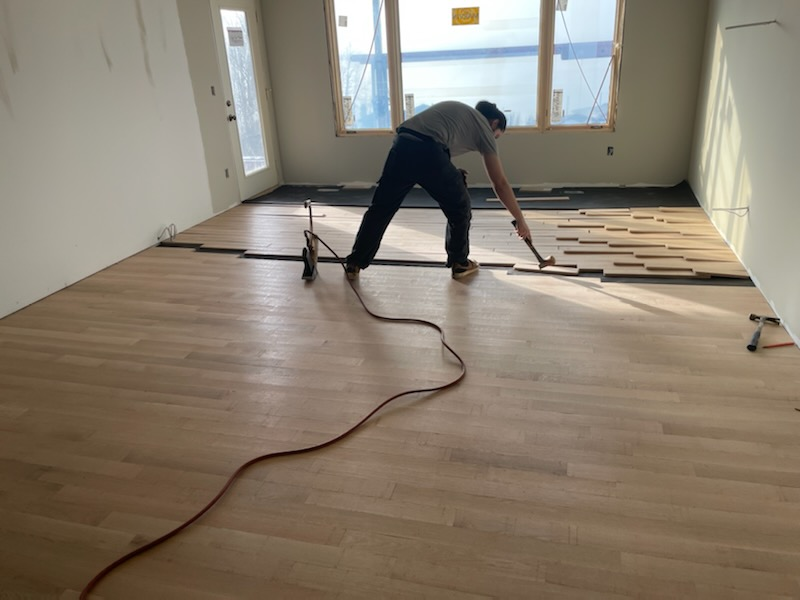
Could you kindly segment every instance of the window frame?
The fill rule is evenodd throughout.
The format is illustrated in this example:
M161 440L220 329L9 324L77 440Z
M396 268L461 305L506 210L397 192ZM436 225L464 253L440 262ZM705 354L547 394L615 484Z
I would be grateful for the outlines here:
M617 0L610 70L611 78L608 101L608 121L604 124L555 124L550 121L552 98L553 66L555 43L556 0L541 0L536 117L536 126L509 126L508 130L518 132L581 131L616 131L617 103L620 81L623 40L623 26L626 0ZM386 33L391 129L347 129L345 122L334 0L323 0L324 7L334 114L336 136L371 135L382 135L393 133L403 120L404 110L404 96L402 78L400 38L399 0L384 0L384 18Z

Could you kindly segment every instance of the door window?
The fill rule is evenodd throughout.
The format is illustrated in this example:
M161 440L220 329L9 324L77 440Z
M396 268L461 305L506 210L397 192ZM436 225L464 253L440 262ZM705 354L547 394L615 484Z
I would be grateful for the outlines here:
M221 9L220 13L225 36L225 45L234 105L236 112L235 116L239 137L240 148L246 176L268 167L267 155L264 140L256 86L255 70L245 11Z

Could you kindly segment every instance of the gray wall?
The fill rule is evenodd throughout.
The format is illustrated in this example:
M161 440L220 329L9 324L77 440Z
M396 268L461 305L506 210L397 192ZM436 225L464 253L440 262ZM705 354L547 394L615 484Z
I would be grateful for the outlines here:
M708 0L627 0L627 10L617 128L614 133L590 132L507 133L500 141L501 155L510 181L516 185L673 185L687 178L705 30ZM336 138L335 131L322 0L262 0L265 33L280 131L279 137L285 182L326 184L355 181L375 182L392 139L388 135ZM456 159L471 172L471 183L488 185L488 180L476 155ZM616 150L614 157L606 157L606 148L612 144Z
M798 342L800 333L800 236L797 229L800 224L800 174L797 145L800 139L798 58L800 54L800 2L781 0L712 0L710 10L701 90L698 100L698 114L689 179L693 190L719 230L737 254L766 298ZM728 30L728 26L774 20L780 24ZM722 209L736 207L749 208L742 216Z
M182 230L213 215L203 148L175 0L116 0L110 3L93 0L0 0L0 249L0 317L10 313L156 243L158 234L171 222Z

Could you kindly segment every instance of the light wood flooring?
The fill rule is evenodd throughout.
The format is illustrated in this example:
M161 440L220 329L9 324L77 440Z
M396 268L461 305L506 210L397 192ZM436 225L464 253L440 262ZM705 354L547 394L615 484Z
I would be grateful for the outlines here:
M437 322L468 365L466 380L445 392L399 400L346 440L318 452L252 466L206 517L157 549L124 565L99 584L94 597L113 599L577 599L672 598L773 600L800 597L800 383L800 354L794 347L746 351L754 314L772 314L756 287L611 282L589 277L555 277L490 267L463 281L453 281L444 267L371 266L356 284L372 310L390 316L423 318ZM347 429L386 397L403 390L445 383L459 372L433 332L420 326L380 322L366 315L336 264L321 263L314 283L301 281L301 263L160 247L144 251L0 321L0 598L73 598L110 561L177 526L208 502L239 464L259 454L319 443ZM303 247L301 219L233 210L202 225L208 241L231 240L233 220L253 239L263 235L263 252ZM321 218L339 250L349 246L351 232ZM410 257L418 254L395 231L389 247ZM762 344L789 339L779 327L766 326ZM514 251L497 250L515 261L528 250L514 239Z
M536 248L543 255L552 255L560 266L575 267L578 273L593 273L611 277L706 279L712 277L749 279L747 272L699 207L667 208L629 209L524 210ZM303 243L302 231L309 226L308 211L296 205L278 206L244 204L212 220L176 235L174 242L196 245L205 249L236 251L252 256L299 256ZM444 263L443 233L446 221L440 210L402 207L390 224L376 260ZM471 232L471 257L483 264L525 267L537 261L525 244L515 236L507 211L499 210L474 210ZM340 255L347 255L366 208L312 205L315 232L328 242Z

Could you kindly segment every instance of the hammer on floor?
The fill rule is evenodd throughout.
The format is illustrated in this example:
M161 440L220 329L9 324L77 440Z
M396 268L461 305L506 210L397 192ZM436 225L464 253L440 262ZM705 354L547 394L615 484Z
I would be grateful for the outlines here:
M758 323L757 327L747 347L748 350L752 352L756 351L763 326L767 322L778 325L780 324L780 319L775 317L770 317L753 314L750 314L749 319L752 321L757 321Z

